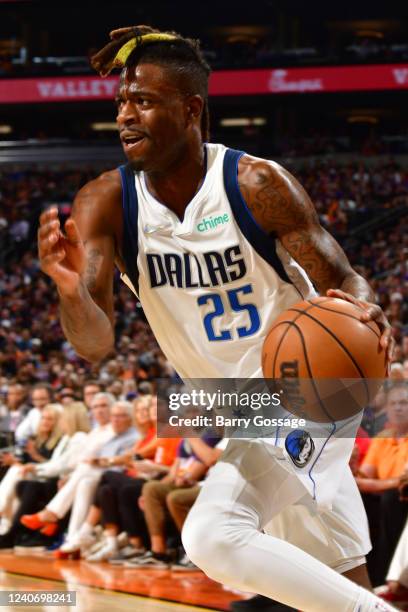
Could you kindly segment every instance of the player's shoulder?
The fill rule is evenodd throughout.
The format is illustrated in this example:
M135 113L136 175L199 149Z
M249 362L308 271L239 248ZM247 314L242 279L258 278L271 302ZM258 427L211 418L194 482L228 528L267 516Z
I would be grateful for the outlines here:
M275 232L280 233L297 224L299 215L299 209L304 210L305 202L309 206L305 192L295 178L277 162L244 154L240 159L238 167L238 182L241 193L247 205L258 224L266 233ZM282 217L283 211L285 219L282 224Z
M238 165L238 173L239 181L259 184L259 183L273 180L274 181L283 181L288 180L291 176L285 168L275 161L253 156L245 153L240 159Z
M105 212L109 216L114 212L121 208L122 196L122 187L119 169L103 172L103 173L85 184L78 192L75 198L73 206L73 215L76 216L85 213L90 214L94 213L102 216Z
M120 173L118 169L113 169L102 173L102 174L86 183L80 190L77 195L77 197L86 199L90 197L99 198L101 197L111 199L120 198L122 193L122 187Z
M116 169L104 172L94 179L85 184L76 195L73 205L72 214L81 228L86 227L87 231L95 235L99 235L114 234L119 241L121 235L122 217L122 189L120 171Z

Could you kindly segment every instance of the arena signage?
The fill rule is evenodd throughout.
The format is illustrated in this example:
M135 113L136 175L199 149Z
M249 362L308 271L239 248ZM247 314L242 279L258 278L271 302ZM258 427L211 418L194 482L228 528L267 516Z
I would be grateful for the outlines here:
M408 64L389 65L343 66L328 67L288 68L216 71L212 74L210 82L210 95L217 96L240 95L318 93L325 92L391 90L408 89ZM103 79L93 76L26 79L0 79L0 103L57 102L104 100L111 100L114 96L118 81L116 76Z
M210 95L231 95L290 94L353 91L395 90L408 88L408 65L404 64L394 65L340 66L332 67L286 68L234 71L218 71L213 74L210 84Z

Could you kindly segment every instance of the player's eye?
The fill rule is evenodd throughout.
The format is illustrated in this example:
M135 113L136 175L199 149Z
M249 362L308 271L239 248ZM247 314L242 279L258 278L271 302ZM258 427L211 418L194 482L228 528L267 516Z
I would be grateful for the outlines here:
M141 97L140 97L138 98L137 99L137 104L144 107L148 106L152 103L151 102L149 99Z

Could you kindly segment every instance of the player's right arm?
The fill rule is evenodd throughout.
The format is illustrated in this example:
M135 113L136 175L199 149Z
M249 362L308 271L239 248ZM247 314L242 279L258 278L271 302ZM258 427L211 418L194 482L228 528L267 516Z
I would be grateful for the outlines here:
M121 219L120 209L121 187L118 171L112 171L85 185L79 192L74 201L72 215L65 223L64 233L61 228L57 208L53 207L41 214L38 235L38 244L41 269L54 280L58 291L60 303L60 321L66 337L79 356L91 362L101 361L114 347L113 278L115 258L115 251Z

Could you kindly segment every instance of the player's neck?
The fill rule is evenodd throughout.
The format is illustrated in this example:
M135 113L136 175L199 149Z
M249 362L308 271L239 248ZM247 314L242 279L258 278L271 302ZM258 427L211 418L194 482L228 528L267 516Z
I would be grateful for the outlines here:
M200 187L205 177L206 169L204 147L200 146L189 152L164 171L160 172L150 172L145 174L146 182L148 188L151 194L159 201L170 209L181 219L183 219L185 209Z

